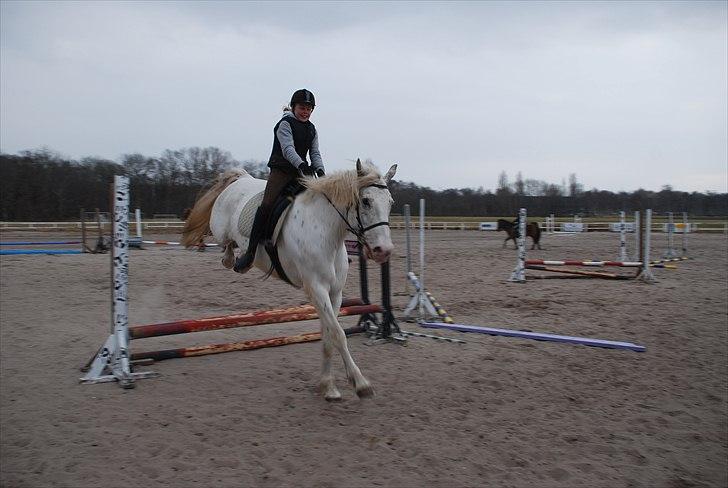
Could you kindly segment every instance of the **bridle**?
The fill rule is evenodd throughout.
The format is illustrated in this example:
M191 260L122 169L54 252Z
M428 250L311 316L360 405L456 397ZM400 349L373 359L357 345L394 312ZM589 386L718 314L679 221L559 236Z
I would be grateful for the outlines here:
M346 216L350 212L351 206L347 206L345 213L342 213L333 203L324 192L325 197L344 222L348 230L355 236L360 244L370 250L365 234L368 231L380 226L388 226L390 225L389 221L381 221L366 227L365 228L361 220L360 206L357 202L356 209L356 214L357 228L355 228L351 225ZM363 186L358 190L360 191L369 187L373 187L383 189L388 189L388 185L374 183Z

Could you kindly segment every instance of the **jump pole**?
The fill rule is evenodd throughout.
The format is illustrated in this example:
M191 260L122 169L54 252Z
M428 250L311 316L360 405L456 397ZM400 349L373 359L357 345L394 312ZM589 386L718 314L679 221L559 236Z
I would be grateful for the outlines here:
M625 212L620 210L620 228L619 226L620 234L620 242L619 261L627 261L626 240L626 225Z
M311 304L283 309L265 310L225 316L212 317L155 324L133 326L129 328L130 340L188 333L254 326L279 323L312 320L319 318L315 309ZM381 313L383 309L379 305L365 304L360 299L344 300L338 316L361 315L365 313Z
M525 272L525 268L526 248L525 244L526 238L526 219L527 213L525 208L521 208L519 211L519 235L517 240L518 254L517 263L508 281L511 282L522 283L526 283Z
M642 352L646 351L646 347L632 343L580 337L540 333L478 326L459 324L452 324L432 323L426 322L421 324L424 327L452 330L463 332L468 332L536 340L584 345L588 346L606 348L630 350L636 352Z
M129 270L128 237L129 178L116 175L114 179L113 193L112 242L111 260L112 264L112 316L111 333L102 347L97 353L86 375L80 379L81 383L90 384L117 381L122 388L134 388L135 380L159 376L156 372L132 372L129 349L128 312L128 274Z

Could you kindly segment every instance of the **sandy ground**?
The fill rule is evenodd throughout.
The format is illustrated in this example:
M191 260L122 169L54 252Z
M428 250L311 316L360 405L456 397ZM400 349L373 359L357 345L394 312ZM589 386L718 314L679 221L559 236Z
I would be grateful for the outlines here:
M374 399L359 400L345 381L340 359L335 364L343 402L328 404L316 391L321 360L320 343L164 361L140 369L161 372L160 378L143 380L131 391L112 384L79 385L79 368L105 340L109 330L109 256L103 255L3 256L0 260L1 486L6 487L371 487L725 487L728 483L728 344L728 266L725 235L690 235L690 260L679 264L679 270L654 269L658 283L592 280L536 280L523 284L507 283L516 252L501 247L502 234L434 230L427 233L427 286L456 322L627 341L647 346L645 354L483 335L434 332L467 340L465 345L412 337L407 345L367 345L367 338L355 335L349 342L354 358L377 390ZM262 281L258 270L242 277L222 268L218 251L197 252L157 246L131 252L130 315L133 324L201 317L305 303L303 293L274 280ZM544 237L544 250L528 252L534 258L615 259L619 253L616 233ZM134 351L246 339L317 330L316 323L309 322L133 341ZM393 233L398 249L392 264L395 312L400 316L408 300L404 276L404 234ZM346 295L357 296L357 275L351 272ZM655 255L664 251L664 235L655 235ZM410 323L399 322L404 329L430 332ZM30 236L3 234L3 240ZM372 282L373 298L380 288Z

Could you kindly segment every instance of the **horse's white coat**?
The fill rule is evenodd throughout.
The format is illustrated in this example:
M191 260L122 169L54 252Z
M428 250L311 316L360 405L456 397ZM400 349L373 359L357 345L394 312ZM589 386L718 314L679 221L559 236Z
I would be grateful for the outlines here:
M321 384L326 400L337 400L342 397L334 383L330 360L335 347L342 356L347 374L359 396L372 396L373 389L353 360L347 346L346 336L337 318L348 269L348 261L344 242L348 229L344 221L324 195L312 189L308 189L294 201L281 227L277 242L280 261L289 279L295 286L303 288L317 311L321 322L323 346L323 358ZM242 234L238 227L239 215L250 198L264 189L266 182L244 174L224 190L215 201L210 219L210 228L216 240L225 247L224 266L231 267L234 260L231 242L235 241L240 249L247 249L248 237ZM358 191L359 202L352 202L350 208L339 208L351 226L358 229L355 204L359 204L361 223L364 228L383 221L388 223L392 202L388 189L367 186ZM393 248L389 227L382 225L365 232L368 255L378 262L386 262ZM266 272L271 268L270 259L261 244L257 250L254 266ZM395 164L384 177L378 177L376 183L386 185L397 169ZM363 166L365 172L377 171L372 167ZM334 175L326 178L338 178Z

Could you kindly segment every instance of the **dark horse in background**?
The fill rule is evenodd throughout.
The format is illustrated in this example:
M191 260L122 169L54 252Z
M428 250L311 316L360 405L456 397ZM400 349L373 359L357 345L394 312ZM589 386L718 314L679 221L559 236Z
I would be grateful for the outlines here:
M504 219L498 219L497 224L497 231L505 230L508 235L503 244L503 247L506 247L507 242L512 239L514 241L514 245L517 249L518 227L518 220L512 222ZM539 242L540 240L541 232L538 223L534 222L526 223L526 236L532 238L533 242L531 249L539 248L537 249L542 249Z

